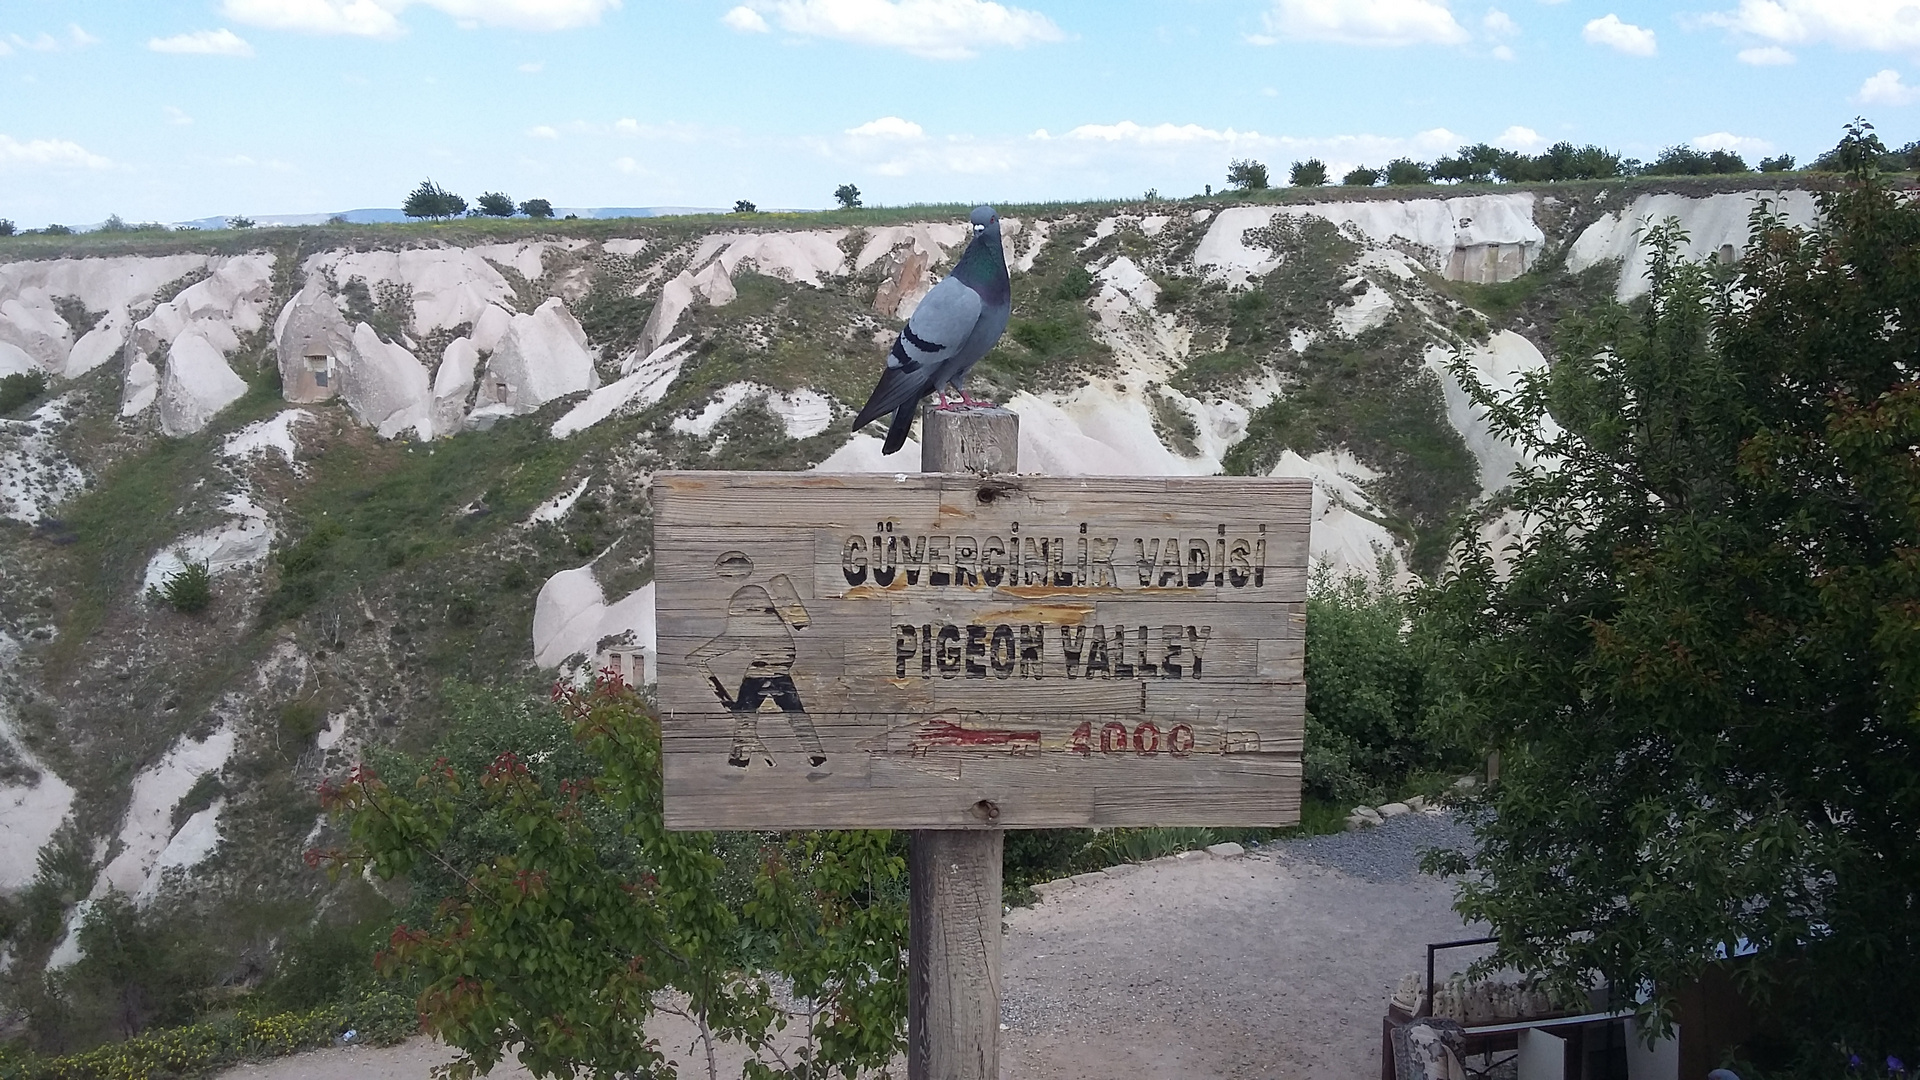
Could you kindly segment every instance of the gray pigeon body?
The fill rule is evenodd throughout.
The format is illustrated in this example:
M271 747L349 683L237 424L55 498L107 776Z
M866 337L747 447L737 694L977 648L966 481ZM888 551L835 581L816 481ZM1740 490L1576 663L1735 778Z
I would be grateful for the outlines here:
M854 423L855 430L888 413L893 414L884 445L884 453L895 453L904 443L919 401L930 394L941 393L950 386L970 405L963 382L976 362L993 348L1007 327L1011 310L1010 284L997 214L991 207L980 206L970 214L975 235L951 274L937 284L918 305L889 352L882 377Z

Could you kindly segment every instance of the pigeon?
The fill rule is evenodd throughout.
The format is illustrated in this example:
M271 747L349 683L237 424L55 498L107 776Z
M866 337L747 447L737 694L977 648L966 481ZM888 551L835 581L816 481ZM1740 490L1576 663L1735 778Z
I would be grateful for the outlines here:
M855 431L883 415L893 413L882 451L887 455L898 451L905 442L919 401L930 394L939 394L941 410L950 408L945 389L950 386L967 406L992 406L989 402L967 396L963 383L972 366L998 342L1008 323L1011 309L1010 285L997 213L990 206L979 206L970 215L974 236L951 274L935 285L914 311L889 352L880 381L853 423Z

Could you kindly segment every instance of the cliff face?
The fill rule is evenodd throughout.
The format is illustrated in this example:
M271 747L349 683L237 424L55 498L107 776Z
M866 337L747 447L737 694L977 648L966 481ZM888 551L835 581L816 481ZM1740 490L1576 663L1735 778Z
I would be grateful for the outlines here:
M315 228L205 241L174 236L159 253L0 259L0 373L45 372L52 389L0 426L0 891L28 885L42 849L68 853L86 888L213 906L304 899L323 888L298 853L327 834L310 789L370 743L430 739L443 680L509 681L610 663L649 677L654 669L646 478L658 467L914 470L919 450L883 460L876 437L848 430L896 330L969 237L957 213L935 220L807 228L805 218L555 223L460 243L461 228L347 234ZM1023 468L1065 475L1275 474L1315 481L1313 551L1339 569L1432 568L1452 519L1502 483L1518 452L1492 435L1439 365L1458 349L1496 386L1544 364L1553 320L1564 310L1641 291L1636 231L1668 215L1680 218L1697 258L1736 256L1757 194L1578 190L1280 204L1171 204L1008 209L1006 228L1016 319L971 386L1021 413ZM188 563L213 572L213 603L199 615L178 613L153 593ZM71 960L72 941L29 940L21 930L9 946L17 964ZM1790 219L1813 219L1810 195L1770 193Z

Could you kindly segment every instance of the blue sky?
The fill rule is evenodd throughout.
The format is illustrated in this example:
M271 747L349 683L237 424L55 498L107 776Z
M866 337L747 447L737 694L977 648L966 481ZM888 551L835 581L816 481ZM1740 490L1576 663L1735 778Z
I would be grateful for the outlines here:
M1317 155L1340 169L1404 154L1426 159L1481 139L1531 149L1559 139L1601 143L1644 159L1675 142L1809 157L1836 142L1842 123L1864 113L1895 146L1920 137L1920 0L1019 0L147 0L0 0L0 215L27 226L248 214L319 212L397 204L423 176L470 197L489 189L566 206L726 205L745 197L764 207L821 207L839 182L855 182L873 204L1194 194L1240 156L1268 161L1278 179L1289 161Z

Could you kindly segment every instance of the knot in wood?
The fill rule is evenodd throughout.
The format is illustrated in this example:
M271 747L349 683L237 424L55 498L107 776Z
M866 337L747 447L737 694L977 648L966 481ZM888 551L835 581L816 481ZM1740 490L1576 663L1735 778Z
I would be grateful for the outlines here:
M1001 812L996 802L986 799L982 799L975 803L972 808L973 813L982 820L990 823L995 822L999 819Z

